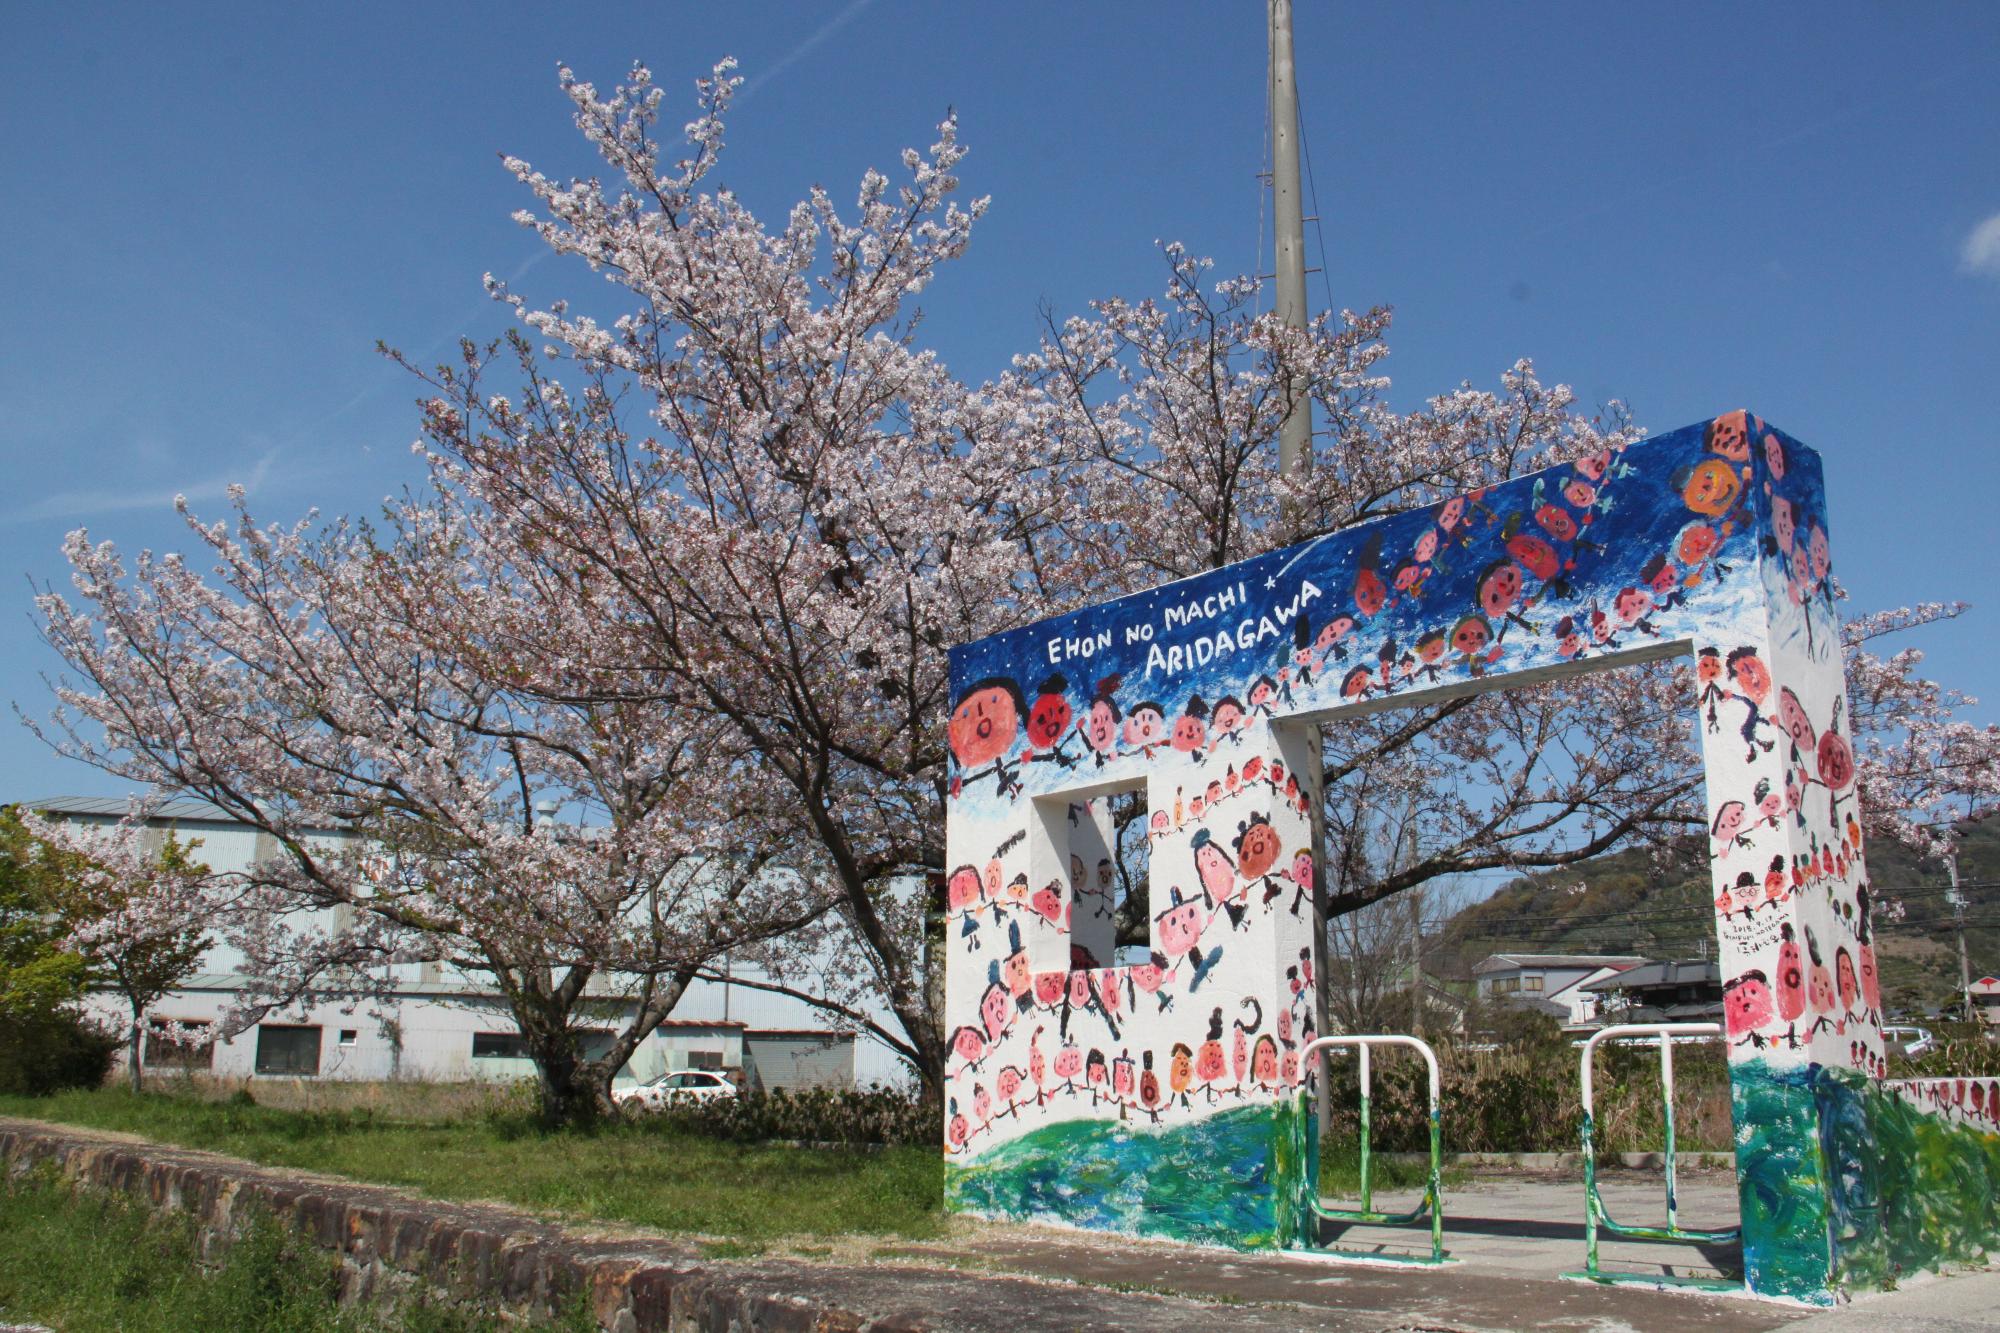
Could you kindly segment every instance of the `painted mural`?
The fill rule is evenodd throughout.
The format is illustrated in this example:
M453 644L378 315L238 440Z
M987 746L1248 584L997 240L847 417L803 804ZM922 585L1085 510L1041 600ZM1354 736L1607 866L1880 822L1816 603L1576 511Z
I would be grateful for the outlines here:
M958 648L952 652L948 1010L952 1047L944 1143L953 1207L1252 1246L1299 1244L1311 1152L1298 1146L1299 1050L1314 1037L1311 888L1319 863L1316 721L1350 710L1386 708L1675 655L1692 658L1732 1073L1737 1083L1747 1267L1756 1290L1814 1300L1831 1288L1864 1225L1842 1211L1840 1176L1866 1134L1827 1139L1825 1118L1847 1103L1826 1089L1865 1089L1860 1127L1913 1117L1947 1135L1932 1145L1988 1142L1995 1125L1964 1123L1924 1091L1882 1092L1881 1012L1818 455L1744 411ZM1112 798L1142 793L1153 921L1146 945L1116 947L1117 873Z

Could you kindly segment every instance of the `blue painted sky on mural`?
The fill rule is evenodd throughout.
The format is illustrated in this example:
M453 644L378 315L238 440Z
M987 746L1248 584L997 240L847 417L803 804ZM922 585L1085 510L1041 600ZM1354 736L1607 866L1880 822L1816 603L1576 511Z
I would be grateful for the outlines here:
M592 9L585 23L543 6L466 13L422 4L174 9L82 5L14 13L0 64L1 167L16 192L0 274L13 306L0 339L0 446L15 482L0 503L0 569L56 578L60 535L76 523L135 547L178 542L168 500L180 490L213 512L229 481L248 483L260 514L365 510L413 477L411 385L372 353L377 337L424 357L503 326L478 289L481 272L520 276L531 299L591 290L591 279L547 263L507 215L526 201L494 159L514 151L553 171L590 170L552 79L559 58L603 84L641 57L676 95L719 54L736 54L753 82L733 121L726 181L769 216L817 180L847 196L862 170L922 141L948 104L962 113L968 189L995 199L971 252L927 297L927 332L963 376L982 379L1034 338L1039 302L1068 313L1098 294L1149 295L1162 284L1155 239L1180 239L1230 272L1270 266L1257 180L1264 126L1262 5L986 6L945 17L933 6L862 0L845 5ZM2000 8L1821 6L1810 19L1772 7L1365 7L1305 3L1298 24L1303 103L1327 251L1314 302L1395 305L1394 398L1406 405L1466 378L1485 385L1520 354L1594 403L1620 396L1657 432L1747 404L1822 452L1840 570L1862 606L1959 596L1981 604L1970 619L1921 639L1942 679L1988 698L1979 715L2000 719L2000 669L1993 664L2000 552L1992 534L2000 241L1982 272L1971 238L2000 211L2000 154L1993 154ZM13 727L0 742L12 795L118 786L56 762ZM46 706L21 580L0 692L34 713Z

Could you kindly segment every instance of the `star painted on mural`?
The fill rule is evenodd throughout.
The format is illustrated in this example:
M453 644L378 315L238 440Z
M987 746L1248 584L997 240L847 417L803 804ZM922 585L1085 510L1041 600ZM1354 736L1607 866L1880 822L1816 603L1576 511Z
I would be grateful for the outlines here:
M1264 586L1268 590L1275 589L1276 585L1276 581L1275 577L1267 576Z

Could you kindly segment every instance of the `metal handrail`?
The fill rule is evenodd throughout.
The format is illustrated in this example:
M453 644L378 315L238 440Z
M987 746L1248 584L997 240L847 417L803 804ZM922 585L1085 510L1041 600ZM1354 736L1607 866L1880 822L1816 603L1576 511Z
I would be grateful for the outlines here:
M1684 1023L1615 1025L1598 1030L1586 1040L1580 1059L1582 1114L1581 1141L1586 1191L1586 1277L1602 1281L1608 1277L1599 1269L1598 1234L1600 1230L1628 1238L1698 1244L1740 1241L1741 1229L1703 1230L1679 1227L1677 1215L1676 1145L1672 1048L1676 1037L1708 1039L1722 1037L1722 1027L1715 1023ZM1599 1043L1628 1037L1655 1038L1659 1045L1665 1132L1664 1158L1667 1222L1665 1227L1623 1225L1609 1216L1597 1184L1594 1111L1594 1055ZM1707 1285L1696 1281L1689 1285Z
M1440 1068L1434 1050L1420 1038L1399 1034L1366 1034L1322 1037L1307 1044L1301 1051L1301 1067L1320 1050L1349 1046L1359 1049L1360 1113L1360 1208L1348 1209L1328 1206L1320 1199L1316 1181L1311 1182L1308 1202L1313 1216L1329 1220L1376 1225L1416 1225L1428 1216L1433 1250L1429 1258L1411 1257L1404 1262L1443 1263L1441 1188ZM1423 1201L1406 1213L1386 1213L1373 1209L1371 1155L1371 1050L1378 1046L1405 1046L1419 1051L1426 1063L1428 1071L1430 1162ZM1328 1249L1324 1253L1374 1259L1389 1259L1398 1257Z

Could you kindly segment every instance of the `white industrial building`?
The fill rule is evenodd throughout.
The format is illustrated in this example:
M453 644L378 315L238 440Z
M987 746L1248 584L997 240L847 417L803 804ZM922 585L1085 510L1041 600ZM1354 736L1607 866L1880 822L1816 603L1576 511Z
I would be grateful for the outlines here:
M434 963L392 967L389 995L274 1014L234 1037L220 1037L223 1018L246 983L241 954L220 943L203 958L200 972L153 1008L152 1021L188 1040L171 1042L163 1032L148 1041L148 1062L206 1070L225 1077L440 1081L530 1079L534 1072L504 1000L489 980ZM774 1089L904 1083L912 1077L905 1062L877 1039L827 1024L825 1013L802 1001L739 984L699 981L689 987L671 1018L645 1039L618 1081L647 1080L670 1069L699 1068L738 1071L746 1086ZM271 840L204 802L181 799L160 805L149 822L185 841L200 840L196 856L218 874L239 871L278 852ZM52 816L109 825L125 817L124 800L59 796L21 804ZM121 997L109 993L90 996L87 1004L115 1023L128 1020ZM607 1030L630 1001L618 997L614 989L595 988ZM346 909L331 909L328 923L337 928Z

